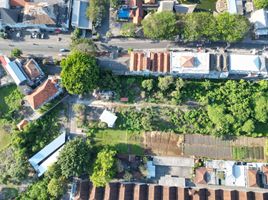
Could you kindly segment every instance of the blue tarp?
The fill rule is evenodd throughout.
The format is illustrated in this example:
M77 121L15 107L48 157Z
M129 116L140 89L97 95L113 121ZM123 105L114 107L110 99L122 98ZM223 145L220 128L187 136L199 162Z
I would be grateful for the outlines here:
M127 7L121 7L118 11L118 18L121 19L129 19L130 13L130 9Z

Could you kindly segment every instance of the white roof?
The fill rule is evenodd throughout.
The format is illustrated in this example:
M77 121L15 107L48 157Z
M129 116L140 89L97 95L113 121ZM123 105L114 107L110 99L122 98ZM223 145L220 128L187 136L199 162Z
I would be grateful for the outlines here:
M268 26L268 21L267 17L268 15L268 11L263 9L259 9L261 10L257 10L251 13L250 21L252 24L253 22L256 29L261 28L267 28Z
M57 161L58 157L59 154L62 149L63 149L64 145L60 148L49 157L43 162L42 163L37 169L38 175L38 177L42 176L48 169L48 167L55 163Z
M230 73L254 73L267 72L265 64L265 59L263 56L255 55L245 55L231 54L229 55Z
M9 7L9 0L0 0L0 8L4 8L9 9L10 5Z
M153 163L154 165L167 166L184 167L193 167L194 165L194 159L192 158L175 157L163 156L154 156L153 159Z
M243 4L242 0L228 0L227 5L228 3L228 12L232 14L241 14L242 16L243 12Z
M171 70L173 72L184 74L209 74L210 70L210 54L208 53L198 52L200 53L188 52L171 52L170 58ZM183 67L181 62L181 58L183 57L193 57L194 59L194 66L190 67Z
M38 170L39 166L38 165L50 155L54 152L65 143L66 139L66 134L65 132L63 133L49 144L42 149L42 150L37 153L32 157L29 160L30 164L32 165L35 170Z
M111 127L111 129L114 125L117 118L117 116L113 113L112 112L108 111L105 109L101 115L99 119L103 122L107 124L109 126L107 127Z
M228 186L238 186L245 187L246 185L246 176L245 174L246 166L242 165L235 165L235 162L231 161L226 161L226 168L225 185Z
M160 4L158 8L158 12L169 11L173 11L174 5L174 1L172 0L167 0L163 1L160 1Z
M186 186L186 182L185 178L179 177L174 177L170 175L164 175L166 176L162 176L159 181L158 183L159 185L168 186L184 187Z

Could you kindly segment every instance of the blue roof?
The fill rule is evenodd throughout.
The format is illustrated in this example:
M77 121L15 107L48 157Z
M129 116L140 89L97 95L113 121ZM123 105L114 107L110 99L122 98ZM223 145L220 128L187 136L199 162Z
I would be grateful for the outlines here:
M129 19L130 13L130 9L125 7L121 7L118 11L118 18L123 19Z
M38 165L49 156L58 149L65 143L66 139L66 133L64 132L58 137L46 146L40 151L34 155L34 156L29 159L29 161L35 170L37 170L39 166Z

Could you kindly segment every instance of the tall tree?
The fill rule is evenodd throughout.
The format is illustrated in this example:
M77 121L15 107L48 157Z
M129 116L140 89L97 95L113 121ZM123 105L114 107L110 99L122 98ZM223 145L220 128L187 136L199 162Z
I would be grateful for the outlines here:
M96 88L99 77L99 68L97 64L96 58L83 52L75 51L70 54L66 59L62 60L61 64L62 68L61 76L63 85L70 94L83 94L91 91L95 88Z
M142 21L142 25L145 37L147 37L153 39L172 39L178 32L178 30L176 22L176 15L171 12L161 12L159 13L155 13L149 16L145 19Z
M94 164L93 173L91 177L90 178L93 183L94 186L99 187L104 186L110 181L111 181L115 174L116 169L115 164L115 158L116 152L115 150L107 149L103 149L98 153L97 158Z
M250 26L250 24L247 18L241 15L236 15L225 12L225 13L220 14L216 17L217 25L217 30L222 40L223 40L230 43L235 42L242 40L247 33L248 33Z
M212 14L205 12L201 12L199 13L195 13L187 14L184 19L184 35L186 40L191 41L196 41L204 39L208 39L214 41L218 39L217 29L216 31L215 27L217 27L216 20L213 16Z
M266 0L254 0L253 3L254 1L254 6L258 9L263 9L261 8L267 9L268 7L268 1Z
M58 161L58 165L60 166L62 174L64 177L68 178L72 176L80 176L80 175L89 171L91 155L91 148L88 143L87 143L80 138L77 138L67 143L63 149L61 150Z

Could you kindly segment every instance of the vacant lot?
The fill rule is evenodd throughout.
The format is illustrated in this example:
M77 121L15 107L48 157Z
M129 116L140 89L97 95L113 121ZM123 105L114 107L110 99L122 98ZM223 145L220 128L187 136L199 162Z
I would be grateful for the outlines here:
M2 114L8 111L8 109L9 109L7 104L5 103L4 98L11 94L15 89L16 91L16 85L12 85L8 86L0 88L0 113L1 111L0 115L1 113ZM1 115L0 116L1 118Z
M117 149L119 153L128 154L144 155L143 154L143 149L141 146L141 138L139 133L131 132L125 131L127 130L110 129L106 129L104 130L99 130L95 135L95 140L97 144L104 145L109 145L113 146Z

